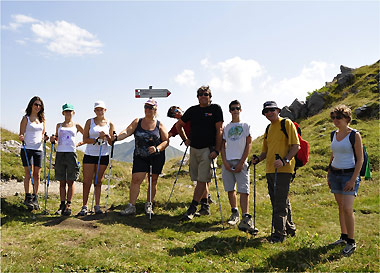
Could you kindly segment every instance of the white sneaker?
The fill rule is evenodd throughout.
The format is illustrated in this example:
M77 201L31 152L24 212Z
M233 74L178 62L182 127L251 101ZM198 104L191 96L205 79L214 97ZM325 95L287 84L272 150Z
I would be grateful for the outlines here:
M342 252L343 255L345 256L349 256L355 251L356 247L356 243L346 243L346 245Z
M231 225L235 225L240 221L240 217L239 212L234 212L236 213L232 213L228 221L228 224Z
M124 216L131 215L135 215L136 213L136 207L130 203L129 203L125 209L121 211L120 212L121 215Z
M146 202L145 205L145 213L149 215L149 214L154 215L154 213L152 207L152 203L150 202Z

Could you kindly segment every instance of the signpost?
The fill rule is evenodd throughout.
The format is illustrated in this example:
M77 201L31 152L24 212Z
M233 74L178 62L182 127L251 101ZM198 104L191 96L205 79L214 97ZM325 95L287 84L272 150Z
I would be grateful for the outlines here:
M135 98L145 98L162 97L167 97L172 93L167 89L152 89L152 86L149 86L149 89L135 89Z

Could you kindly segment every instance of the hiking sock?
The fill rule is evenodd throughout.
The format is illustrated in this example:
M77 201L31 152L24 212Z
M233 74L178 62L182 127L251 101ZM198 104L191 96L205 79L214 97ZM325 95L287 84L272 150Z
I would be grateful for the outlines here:
M346 234L342 233L340 239L347 241L348 239L348 234Z
M346 240L348 244L355 244L355 240L350 238L346 238L348 239Z
M188 209L188 213L193 214L196 212L197 207L199 203L197 201L193 200L192 201L192 202L189 208Z
M71 201L67 201L67 204L71 204Z
M231 212L233 213L237 213L238 212L238 208L236 206L235 208L231 208Z
M208 203L208 199L206 198L202 198L200 201L201 204L207 204Z
M244 218L244 217L248 217L251 218L251 215L247 213L245 213L241 216Z
M65 201L61 201L61 207L65 205Z

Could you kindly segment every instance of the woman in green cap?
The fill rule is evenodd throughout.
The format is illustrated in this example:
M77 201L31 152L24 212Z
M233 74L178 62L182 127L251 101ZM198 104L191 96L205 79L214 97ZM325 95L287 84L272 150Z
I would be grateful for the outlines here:
M83 133L83 129L81 125L73 122L74 110L74 105L65 103L62 107L62 113L65 118L64 122L56 124L56 134L49 139L53 143L58 141L55 164L55 178L60 181L60 196L61 204L56 214L69 216L71 213L71 203L74 192L74 181L77 180L79 173L79 167L77 161L76 147L75 140L77 132ZM66 194L66 183L68 187Z

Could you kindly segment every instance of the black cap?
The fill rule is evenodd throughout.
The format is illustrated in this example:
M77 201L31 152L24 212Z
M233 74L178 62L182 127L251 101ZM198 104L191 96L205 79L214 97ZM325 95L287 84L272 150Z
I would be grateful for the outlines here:
M264 110L269 108L270 109L277 109L281 110L277 105L275 101L268 101L264 103L263 106L262 114L264 115Z

